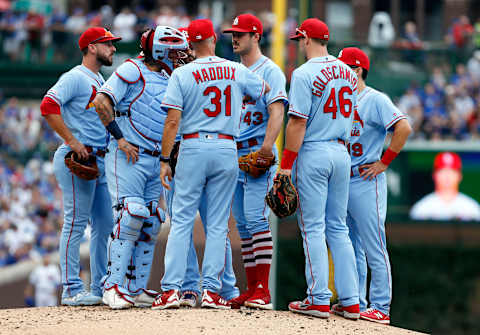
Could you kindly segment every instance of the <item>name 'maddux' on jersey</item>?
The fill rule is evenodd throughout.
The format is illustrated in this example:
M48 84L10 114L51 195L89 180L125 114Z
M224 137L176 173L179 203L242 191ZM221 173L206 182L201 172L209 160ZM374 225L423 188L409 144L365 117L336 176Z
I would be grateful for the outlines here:
M237 137L239 136L239 124L243 97L247 95L256 100L261 97L265 90L265 82L240 63L232 62L216 56L211 56L198 59L176 70L172 74L162 106L181 110L183 115L179 130L180 134L187 134L200 131L224 133Z

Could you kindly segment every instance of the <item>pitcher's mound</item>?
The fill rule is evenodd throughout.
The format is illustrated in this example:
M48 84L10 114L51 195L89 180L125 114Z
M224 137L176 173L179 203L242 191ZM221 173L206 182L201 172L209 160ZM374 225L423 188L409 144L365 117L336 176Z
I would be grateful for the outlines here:
M150 309L134 309L115 311L104 306L100 307L51 307L14 309L0 310L0 334L28 334L89 335L100 334L104 335L135 334L202 334L237 335L298 334L345 334L364 335L379 334L385 335L420 334L415 332L390 326L381 325L365 321L351 321L332 315L329 320L324 320L283 311L229 310L184 309L176 310L154 311Z

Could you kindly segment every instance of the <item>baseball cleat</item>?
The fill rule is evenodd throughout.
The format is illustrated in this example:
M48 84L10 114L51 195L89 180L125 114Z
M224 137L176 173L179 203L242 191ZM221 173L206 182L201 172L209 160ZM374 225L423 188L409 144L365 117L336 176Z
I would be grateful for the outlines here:
M360 317L360 311L359 304L357 304L349 306L345 306L345 307L340 304L334 304L331 309L331 313L341 316L347 319L354 320L358 320Z
M134 298L127 293L126 294L126 290L122 289L116 284L109 288L105 288L105 291L103 295L103 302L111 308L114 309L127 309L134 306Z
M158 297L158 292L157 292L153 290L141 289L142 292L138 295L134 296L134 306L137 307L151 307L156 297L157 295Z
M204 308L225 309L230 309L231 307L229 302L224 299L218 294L214 292L204 289L203 291L201 307Z
M61 305L72 306L89 306L98 305L102 304L102 297L93 295L92 293L84 291L82 291L72 297L63 297L61 300Z
M182 292L180 300L180 306L189 307L193 308L196 307L198 299L198 295L196 292L192 291L185 291L183 292Z
M179 291L173 289L158 295L154 301L151 308L154 310L160 309L175 309L180 307L179 296Z
M267 310L273 310L273 306L271 302L271 299L270 294L268 289L263 288L262 284L259 284L255 290L252 296L245 301L244 305L251 308L257 308Z
M330 314L330 305L317 305L311 304L307 298L302 301L297 301L291 302L288 306L289 310L296 313L304 314L321 318L325 319L329 318Z
M372 308L368 308L365 312L361 312L360 315L360 319L374 322L382 324L390 324L390 317L387 315L376 309Z
M243 293L237 297L230 300L229 301L230 304L232 309L240 309L241 306L244 306L245 302L246 301L252 296L252 292L248 290L247 291Z

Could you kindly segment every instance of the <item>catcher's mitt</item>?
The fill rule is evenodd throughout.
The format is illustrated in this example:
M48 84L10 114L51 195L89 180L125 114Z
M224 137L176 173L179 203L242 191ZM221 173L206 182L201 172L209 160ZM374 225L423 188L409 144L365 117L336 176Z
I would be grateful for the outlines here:
M169 164L171 168L172 173L172 177L174 177L175 173L175 169L178 157L180 144L180 141L176 142L175 143L170 154L170 159Z
M99 175L99 171L96 160L96 156L90 154L87 160L79 159L78 155L73 151L69 151L65 156L65 164L70 170L70 171L81 179L90 180L96 179Z
M275 177L273 186L270 190L265 197L265 201L275 214L277 216L280 218L286 217L294 214L297 208L298 204L298 195L296 190L292 182L290 176L280 174Z
M241 156L238 160L239 164L239 168L254 177L257 178L264 174L271 166L275 164L275 156L273 155L269 157L263 155L258 151L250 152L249 154Z

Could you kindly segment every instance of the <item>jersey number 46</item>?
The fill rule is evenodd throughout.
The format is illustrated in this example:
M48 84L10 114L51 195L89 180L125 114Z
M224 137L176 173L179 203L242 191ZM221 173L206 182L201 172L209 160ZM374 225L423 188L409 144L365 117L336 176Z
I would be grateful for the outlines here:
M221 99L222 95L221 91L218 87L214 86L209 86L204 90L203 95L208 97L212 93L214 94L210 101L213 106L214 106L214 110L209 109L204 107L204 113L209 117L215 117L219 115L222 109ZM223 95L225 95L225 116L231 116L231 85L228 85L223 92Z
M335 88L332 88L329 96L324 106L324 113L332 113L332 119L336 119L337 115L337 111L340 110L340 112L345 118L349 118L351 113L353 110L353 106L352 102L349 98L345 97L345 93L352 96L352 90L349 86L344 86L338 90L338 107L337 104L336 92ZM345 106L348 106L348 111L346 110Z

